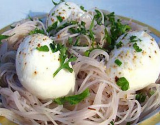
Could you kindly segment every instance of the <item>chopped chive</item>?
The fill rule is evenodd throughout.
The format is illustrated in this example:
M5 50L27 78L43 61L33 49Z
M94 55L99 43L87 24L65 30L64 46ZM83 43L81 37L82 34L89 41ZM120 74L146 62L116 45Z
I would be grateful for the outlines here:
M116 59L115 62L118 66L121 66L122 64L122 62L118 59Z

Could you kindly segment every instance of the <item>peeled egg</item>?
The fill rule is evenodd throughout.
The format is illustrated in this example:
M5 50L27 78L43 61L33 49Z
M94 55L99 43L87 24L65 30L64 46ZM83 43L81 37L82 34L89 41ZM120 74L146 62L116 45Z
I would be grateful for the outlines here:
M120 43L121 41L121 47L117 48L116 46L111 52L109 62L108 60L106 72L112 82L116 83L116 78L124 77L128 80L129 84L129 90L139 90L147 86L152 83L155 83L160 73L160 50L157 43L156 42L149 34L143 31L132 31L134 32L130 32L127 34L120 36L116 42L116 44ZM118 60L122 63L121 65L117 65L114 60ZM139 50L137 52L136 49L138 46ZM134 45L137 44L136 46Z
M70 19L70 20L74 19L75 20L77 19L84 14L84 11L80 9L80 7L74 3L70 2L63 2L59 4L54 7L50 12L47 18L47 26L50 26L57 21L59 26L61 22L60 21L58 18L59 16L62 20L62 21Z
M54 53L50 50L49 44L53 41L48 37L44 35L40 34L34 34L36 35L31 35L25 38L18 48L16 58L16 69L18 77L21 83L24 87L25 88L34 95L41 99L45 100L50 99L56 98L68 95L73 94L75 86L75 76L74 72L70 73L70 72L64 69L61 69L59 73L54 77L53 78L53 73L58 69L60 65L59 56L60 52L58 51ZM35 48L43 46L45 45L48 46L49 50L50 51L46 52L40 51ZM70 66L72 68L71 63Z

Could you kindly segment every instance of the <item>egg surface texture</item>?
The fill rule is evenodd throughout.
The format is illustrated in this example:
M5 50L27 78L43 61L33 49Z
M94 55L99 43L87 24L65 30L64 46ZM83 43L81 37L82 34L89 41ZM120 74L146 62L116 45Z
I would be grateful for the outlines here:
M47 26L50 26L57 21L57 26L61 25L59 24L61 23L68 20L76 20L82 16L85 12L82 10L81 10L79 6L74 3L70 2L63 2L59 4L54 7L50 12L47 19Z
M106 72L112 82L116 83L116 79L121 77L125 77L128 80L129 84L129 90L139 90L147 86L152 83L155 83L160 73L160 50L158 45L154 39L147 33L143 31L133 31L126 34L120 36L116 42L116 44L115 48L111 51L110 56L109 62L107 64L107 68ZM114 62L117 60L122 63L121 64L121 65Z
M53 42L50 38L44 35L40 34L34 34L27 37L26 37L20 45L17 51L16 60L16 69L18 77L21 83L24 87L25 88L34 95L41 99L45 99L44 100L56 98L72 94L74 92L75 84L75 76L74 72L70 73L69 71L62 69L58 73L55 77L53 77L53 73L60 67L60 63L59 58L60 51L53 53L48 45ZM46 52L37 50L38 47L45 46L45 45L48 46L49 51ZM70 66L72 68L71 63Z

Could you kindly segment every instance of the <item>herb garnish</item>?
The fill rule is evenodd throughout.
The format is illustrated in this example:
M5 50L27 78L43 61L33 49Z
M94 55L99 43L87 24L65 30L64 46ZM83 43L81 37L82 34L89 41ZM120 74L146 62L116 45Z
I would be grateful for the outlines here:
M29 35L41 33L39 34L45 34L44 30L43 30L36 28L34 30L30 31Z
M122 47L123 44L121 40L120 42L116 44L117 49L121 47Z
M105 39L110 46L111 43L111 38L106 28L105 29L105 35L103 39Z
M100 25L102 24L102 16L99 10L95 10L96 14L95 13L94 18L99 26Z
M33 19L29 14L28 17L32 22L33 20Z
M49 51L49 49L47 45L43 45L45 46L36 47L36 49L40 51L47 52Z
M138 93L135 98L137 100L141 103L145 102L146 96L144 93Z
M114 122L112 121L109 123L112 125L114 125Z
M56 44L52 43L51 42L50 47L53 53L59 51L60 51L60 59L59 57L60 63L60 67L54 72L53 77L55 77L58 72L62 69L65 69L72 73L74 71L72 70L74 69L70 68L69 63L72 62L76 61L77 58L73 56L69 56L71 57L69 59L67 53L66 54L67 48L63 45L59 44L55 45ZM66 62L67 57L68 59Z
M88 11L86 10L85 10L83 6L80 6L80 9L86 12Z
M132 123L128 122L127 123L126 125L130 125Z
M65 0L61 0L59 1L61 2L57 3L52 0L52 2L55 6L63 2L65 2Z
M119 85L123 91L125 91L129 89L129 83L125 77L121 77L119 78L118 78L117 83L118 87Z
M130 42L137 42L136 38L138 37L135 36L131 36L130 38Z
M92 41L94 41L95 40L93 30L92 30L94 26L94 19L93 17L91 24L90 25L89 32L89 36Z
M0 45L2 43L1 40L6 39L14 35L15 34L8 36L10 35L1 35L0 33Z
M55 22L50 26L47 28L47 32L49 32L56 29L57 27L58 22L57 21Z
M143 50L140 48L139 47L136 42L135 44L134 42L133 47L136 51L137 52L141 52Z
M62 105L67 102L71 104L72 105L78 104L80 102L90 95L89 90L88 88L86 89L81 93L79 94L66 97L62 97L60 98L54 99L54 102L58 104L58 105Z
M84 52L84 56L85 56L89 57L90 53L94 50L96 49L105 50L99 47L96 48L92 48Z
M57 16L57 20L58 19L60 23L61 21L62 23L63 19L61 16Z
M69 45L72 45L73 43L73 39L70 37L69 36L68 41Z
M118 59L116 59L115 62L118 66L121 66L122 62Z

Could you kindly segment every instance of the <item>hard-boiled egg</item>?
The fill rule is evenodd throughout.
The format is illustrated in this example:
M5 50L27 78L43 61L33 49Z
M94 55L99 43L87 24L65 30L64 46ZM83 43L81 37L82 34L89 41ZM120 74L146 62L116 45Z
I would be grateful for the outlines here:
M16 69L18 77L22 85L30 92L38 97L38 98L46 100L49 99L56 98L72 94L74 92L75 84L75 76L74 72L70 73L70 72L64 69L61 69L55 77L53 77L53 73L60 67L60 62L59 57L60 51L53 53L48 45L53 42L50 38L44 35L40 34L34 34L36 35L31 35L25 38L18 48L16 58ZM49 49L49 51L40 51L35 48L40 47L47 45ZM71 63L70 66L72 68Z
M75 20L82 16L85 12L77 5L75 3L69 2L63 2L59 4L54 7L50 12L47 18L47 24L48 28L50 26L57 21L58 23L59 26L61 22L70 19L68 20L73 20L71 19Z
M129 90L138 90L143 88L147 86L152 83L155 83L160 73L160 50L155 40L150 35L143 31L133 31L123 35L116 41L116 45L114 49L112 51L110 55L110 58L107 64L107 68L106 72L109 77L110 77L112 82L116 83L117 78L124 77L128 80L129 84ZM119 63L114 62L116 61L117 59Z

